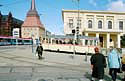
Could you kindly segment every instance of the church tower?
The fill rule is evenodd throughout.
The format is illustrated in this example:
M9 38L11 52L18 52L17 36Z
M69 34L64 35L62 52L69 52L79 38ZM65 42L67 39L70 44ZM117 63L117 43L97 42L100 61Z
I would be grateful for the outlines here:
M41 39L45 31L45 29L43 25L40 21L40 18L36 9L35 4L35 0L32 0L31 5L31 7L27 14L26 18L23 24L22 25L22 38L32 38L33 39L33 43L37 44L40 40L41 42Z

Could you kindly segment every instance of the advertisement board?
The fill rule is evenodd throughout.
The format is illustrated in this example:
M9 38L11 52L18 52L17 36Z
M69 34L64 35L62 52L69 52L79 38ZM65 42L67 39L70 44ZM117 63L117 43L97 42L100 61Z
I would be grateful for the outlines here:
M19 28L14 28L13 31L13 37L15 38L19 38Z

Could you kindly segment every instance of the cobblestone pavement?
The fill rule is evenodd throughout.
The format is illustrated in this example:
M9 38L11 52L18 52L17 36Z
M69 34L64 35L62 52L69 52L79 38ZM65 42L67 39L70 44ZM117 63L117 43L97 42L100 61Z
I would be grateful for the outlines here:
M50 52L44 51L43 54L43 58L42 60L38 60L36 54L34 53L32 53L32 46L7 46L9 47L3 46L5 47L0 47L0 81L90 81L91 77L91 73L90 62L89 63L90 56L87 57L87 61L85 61L86 57L83 55L74 55L74 58L71 58L72 55L70 54L58 53L54 52ZM105 69L105 74L104 81L111 81L111 79L109 75L108 74L108 68ZM121 79L123 76L123 74L118 74L118 76L117 81L121 81ZM35 51L35 46L34 49Z

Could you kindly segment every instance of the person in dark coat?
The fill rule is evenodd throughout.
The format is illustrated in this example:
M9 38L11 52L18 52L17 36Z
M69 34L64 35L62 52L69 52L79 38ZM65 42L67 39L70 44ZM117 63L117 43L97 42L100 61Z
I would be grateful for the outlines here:
M43 48L41 44L41 42L37 47L36 52L38 52L38 59L42 59L42 56Z
M124 74L124 76L123 81L125 81L125 54L123 54L121 62L122 62L122 70Z
M106 63L105 56L103 54L99 53L99 48L97 47L93 50L95 50L95 54L91 56L90 60L91 62L92 73L92 77L91 81L95 81L93 80L98 79L99 81L103 81L104 73L104 68L106 67Z

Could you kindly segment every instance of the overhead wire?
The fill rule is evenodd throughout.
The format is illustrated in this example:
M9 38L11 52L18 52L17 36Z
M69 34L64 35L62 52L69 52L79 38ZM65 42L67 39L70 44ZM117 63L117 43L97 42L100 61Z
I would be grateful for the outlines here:
M15 5L23 3L29 0L18 0L10 3L4 4L0 4L0 6L5 7Z

